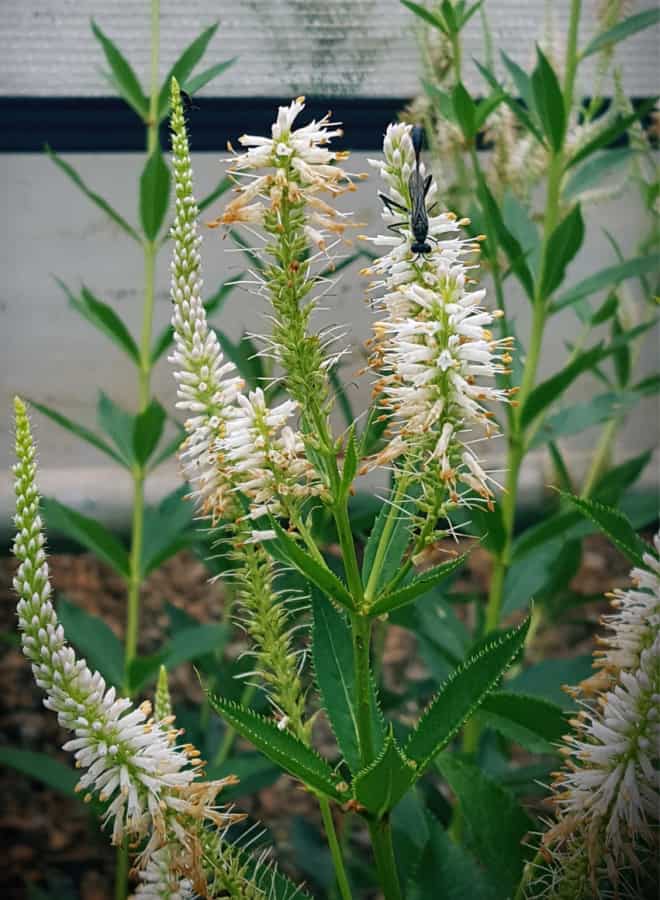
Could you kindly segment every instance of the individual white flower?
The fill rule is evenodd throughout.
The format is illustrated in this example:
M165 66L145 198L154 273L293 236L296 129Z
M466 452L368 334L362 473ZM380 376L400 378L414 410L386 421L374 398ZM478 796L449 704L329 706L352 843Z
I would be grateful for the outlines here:
M24 655L30 660L36 683L46 692L45 706L57 713L59 725L75 734L63 747L74 754L81 776L76 789L107 803L104 821L112 826L112 842L151 836L145 852L145 859L172 834L185 846L188 838L186 818L208 819L223 827L233 819L214 807L215 796L227 781L197 782L197 752L190 745L174 747L167 722L154 723L148 701L135 709L129 699L118 696L114 687L108 688L101 674L91 671L84 659L78 659L72 647L67 643L53 605L36 482L35 450L25 406L17 397L15 401L17 462L14 467L16 500L14 555L20 564L13 585L19 597L17 611Z
M232 478L237 489L249 497L251 505L250 516L255 519L267 514L287 514L292 503L296 506L307 497L321 493L322 489L312 465L307 461L302 436L288 424L297 411L297 403L288 399L272 409L268 407L263 390L258 388L247 396L238 395L238 413L228 422L226 435L220 442L220 450L232 472Z
M197 224L198 211L193 192L191 163L178 84L173 81L172 118L173 163L176 199L176 214L171 234L173 239L173 257L171 265L172 326L174 331L174 349L169 359L176 367L177 407L190 414L184 425L188 436L179 454L185 478L191 485L193 498L201 511L219 518L233 501L232 486L228 482L217 454L217 442L224 434L227 418L233 414L233 405L243 385L242 380L234 375L234 364L225 362L216 333L209 328L201 296L201 262L198 248L201 242Z
M499 315L482 307L485 290L471 290L470 260L478 248L478 242L460 237L460 223L452 213L433 214L435 183L431 181L427 195L429 253L417 254L410 249L414 239L405 209L398 218L386 203L383 218L397 233L372 239L374 244L392 248L363 272L379 278L370 285L377 295L373 305L386 315L376 322L371 365L381 376L374 387L382 406L391 411L396 450L411 470L420 471L421 501L430 513L438 512L448 493L451 504L470 502L467 494L473 492L490 505L492 501L492 481L470 446L475 436L469 430L478 425L488 437L497 430L489 404L507 401L511 391L495 386L495 378L509 371L511 339L495 339L489 328ZM389 125L384 142L384 159L375 163L388 184L388 196L407 210L412 208L408 182L416 161L409 125ZM394 458L391 444L371 462L379 465Z

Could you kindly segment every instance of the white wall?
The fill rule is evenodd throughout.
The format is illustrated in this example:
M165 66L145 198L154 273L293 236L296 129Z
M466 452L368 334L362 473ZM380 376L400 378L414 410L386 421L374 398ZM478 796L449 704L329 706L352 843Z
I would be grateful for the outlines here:
M116 308L135 335L140 330L142 269L141 251L80 194L48 159L38 155L0 155L0 174L6 209L0 236L0 308L2 340L0 414L0 516L10 508L10 485L7 473L12 451L10 404L14 392L40 401L89 426L94 426L97 387L103 387L118 404L134 407L136 374L129 360L69 307L53 276L76 288L83 283ZM129 503L128 482L104 455L37 415L43 489L67 501L112 518L122 517ZM600 227L610 227L622 242L624 253L634 253L640 230L640 210L633 193L586 210L588 240L569 272L571 282L615 261ZM142 160L138 154L68 155L68 160L132 222L137 216L134 185ZM353 266L326 301L327 311L319 315L319 321L348 324L354 358L344 371L348 381L360 365L360 345L368 337L372 315L364 302L365 281ZM659 442L658 403L648 399L636 410L621 433L617 453L623 459ZM246 260L215 232L207 232L203 248L205 279L209 294L222 281L241 271ZM263 331L264 302L236 288L217 323L235 339L244 330ZM550 322L539 376L543 377L557 370L565 357L564 342L575 338L577 319L568 311ZM373 234L379 227L375 177L344 201ZM198 154L194 159L198 196L213 188L223 168L214 154ZM155 331L160 329L168 319L167 255L164 251L158 268ZM174 394L170 368L164 358L155 370L154 387L163 404L171 410ZM528 490L541 491L548 470L543 455L532 457L525 474ZM594 444L594 431L570 441L572 466L579 471ZM525 339L529 305L510 282L507 304L517 312L519 334ZM640 365L640 377L658 366L658 334L647 339ZM176 484L177 474L172 464L151 482L152 496ZM571 394L575 400L587 400L599 386L591 377L583 377ZM349 390L356 409L363 409L369 394L368 377ZM361 172L367 168L365 154L354 155L350 169ZM647 480L656 481L658 468L647 470ZM501 442L492 442L491 453L503 450Z

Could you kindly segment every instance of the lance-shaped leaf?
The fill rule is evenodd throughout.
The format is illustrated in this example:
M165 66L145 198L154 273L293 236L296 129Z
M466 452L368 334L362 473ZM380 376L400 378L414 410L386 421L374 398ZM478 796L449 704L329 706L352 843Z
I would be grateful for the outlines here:
M356 775L353 784L355 799L374 815L381 818L401 800L416 778L416 764L405 757L390 732L379 755L371 764Z
M409 604L435 587L464 565L467 558L467 553L431 569L425 572L403 587L390 593L380 596L369 610L370 616L379 616Z
M567 729L567 722L561 708L547 700L527 694L498 691L486 697L478 713L478 717L483 724L496 730L506 738L513 741L533 753L557 753L557 746Z
M563 281L566 268L578 253L584 238L584 225L579 204L559 223L550 236L543 269L543 276L540 288L541 296L546 301Z
M233 57L214 65L203 71L187 79L182 85L182 90L192 96L208 83L223 73L232 65L237 61L238 57Z
M100 618L65 600L60 600L58 604L58 615L67 637L86 659L91 667L98 670L110 685L121 687L124 673L124 650L121 642L105 622Z
M228 724L272 761L295 777L312 790L336 800L347 799L348 788L314 749L305 744L289 732L280 730L276 724L237 703L209 693L209 701L212 707Z
M194 69L205 53L208 45L219 27L218 22L206 29L194 39L182 53L166 75L158 99L158 116L160 121L168 114L171 83L174 77L181 86L188 79Z
M524 252L520 244L505 224L499 206L480 172L478 176L477 193L489 228L494 229L494 236L502 247L506 254L511 268L523 287L528 297L532 300L534 293L534 285L533 278L526 261Z
M611 28L601 33L594 38L581 53L581 59L611 47L615 44L651 26L660 22L660 10L656 8L646 10L628 17L624 19Z
M43 498L44 513L49 531L56 531L74 540L90 550L124 577L129 578L129 562L128 555L123 545L99 522L89 517L83 515L51 498Z
M139 364L139 350L133 338L124 323L115 311L107 304L97 299L88 288L83 285L79 296L74 295L60 279L56 280L67 296L72 307L89 322L105 334L137 364Z
M103 198L88 187L80 176L73 167L59 156L46 144L45 151L51 159L73 182L83 193L127 234L136 241L140 243L140 237L135 229Z
M381 546L384 532L386 527L390 528L389 535L385 538L386 544L383 550L381 567L376 586L376 590L388 583L398 570L405 551L411 540L410 528L413 505L412 501L405 499L396 508L389 502L383 503L370 534L365 548L362 569L362 578L365 585L369 583L376 556ZM394 517L394 523L392 528L392 517Z
M356 705L355 668L350 628L343 614L316 591L312 591L313 631L312 653L316 680L329 721L343 755L351 771L356 772L362 768L359 744ZM372 684L372 729L377 738L377 746L381 745L384 738L383 722L377 706L376 696Z
M639 257L605 268L583 280L556 299L550 308L550 313L555 313L568 306L576 303L582 299L605 288L611 289L624 280L657 271L660 266L660 254L656 253L647 256Z
M495 688L506 669L513 663L523 647L529 624L527 619L522 625L496 635L470 656L450 675L426 709L404 748L405 755L417 763L419 776L438 753L443 749L478 708L488 694Z
M343 496L346 496L349 492L357 471L358 463L357 447L355 433L355 427L353 423L349 429L346 441L341 476L341 482L340 489Z
M132 443L134 456L138 463L143 466L148 460L158 444L162 434L166 418L165 410L157 400L153 399L149 405L135 417Z
M320 563L298 545L295 540L289 537L275 520L271 518L270 523L277 536L277 540L266 544L268 551L279 550L286 561L290 564L328 596L332 599L350 609L354 606L351 595L341 580L324 564Z
M658 97L650 97L641 102L632 113L619 117L608 127L598 132L594 138L586 144L580 146L576 153L568 160L567 168L570 168L589 156L595 151L608 146L624 134L637 119L641 119L653 110L657 102Z
M28 751L23 747L17 747L1 746L0 751L0 765L6 766L46 785L62 794L74 797L78 796L75 790L80 775L72 768L45 753Z
M534 825L510 793L485 774L475 765L446 752L438 760L438 768L456 796L468 831L468 844L487 869L498 900L504 900L511 897L520 878L524 862L523 837Z
M110 398L103 391L99 391L99 395L97 403L97 417L100 428L113 440L126 466L130 468L135 462L133 451L134 416L121 408Z
M144 232L148 240L153 241L156 237L162 225L169 202L170 184L171 180L170 171L163 157L161 150L158 146L148 158L140 178L140 193L139 204L140 218Z
M605 183L605 179L624 174L620 170L640 152L630 147L622 147L603 151L587 161L573 175L569 181L563 193L565 199L570 200L584 192L596 189Z
M559 372L537 386L530 394L521 412L521 424L524 429L556 399L561 395L578 376L592 368L605 356L607 351L603 347L601 343L595 347L582 353L570 364L566 366Z
M562 495L586 517L590 519L618 548L634 565L644 566L643 555L652 552L652 548L637 535L628 519L618 510L593 500L577 497L567 493Z
M122 97L142 119L146 120L149 113L148 103L133 69L112 40L108 38L92 19L92 32L100 43L111 70L113 82Z
M125 465L124 461L115 450L94 433L85 427L47 406L30 399L30 406L36 409L56 423L98 449L120 464Z
M563 98L557 75L541 49L537 45L537 64L532 75L531 80L535 104L544 132L555 152L561 150L566 130L566 112Z

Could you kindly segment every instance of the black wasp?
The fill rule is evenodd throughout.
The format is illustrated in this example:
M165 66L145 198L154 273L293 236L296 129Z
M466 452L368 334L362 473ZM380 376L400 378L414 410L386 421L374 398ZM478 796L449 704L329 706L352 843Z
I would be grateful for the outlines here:
M409 224L414 239L411 245L411 251L417 255L425 255L431 252L432 248L428 242L429 219L426 204L426 199L432 180L431 174L423 176L420 170L420 156L423 137L423 128L417 125L412 128L411 138L415 154L415 168L409 178L408 185L411 207L407 208L383 193L379 193L379 197L392 213L400 212L408 215L409 220L390 224L387 229L398 230L403 225Z

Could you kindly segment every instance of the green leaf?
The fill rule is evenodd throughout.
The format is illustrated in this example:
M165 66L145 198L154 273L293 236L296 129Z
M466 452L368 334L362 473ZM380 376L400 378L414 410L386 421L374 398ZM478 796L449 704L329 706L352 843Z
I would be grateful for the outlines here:
M342 495L346 496L349 492L357 472L358 464L358 459L355 432L355 426L351 425L349 429L345 447L341 476L341 486L340 488Z
M62 598L58 603L57 613L68 639L85 657L90 667L99 671L108 683L117 687L121 686L124 674L124 650L121 642L105 622L99 617L91 614Z
M251 389L256 389L264 375L261 359L253 342L244 333L238 342L233 342L228 336L218 329L214 329L224 354L236 367Z
M140 178L140 190L139 207L141 224L147 239L151 241L155 240L163 223L169 202L171 175L160 148L158 146L151 154L147 160Z
M615 141L628 130L629 126L634 123L637 119L641 119L653 110L657 101L657 97L650 97L639 104L633 112L625 116L620 116L606 128L598 132L594 138L586 144L582 145L578 151L568 161L567 168L570 168L589 156L597 150L608 146Z
M448 37L448 31L445 22L425 7L410 0L400 0L401 3L417 16L433 27L438 29Z
M342 614L330 603L316 591L312 591L313 629L312 654L316 679L325 710L342 753L352 772L360 771L361 765L355 695L355 683L354 660L350 629Z
M144 466L154 451L161 438L166 418L166 413L163 407L156 399L152 399L149 405L135 417L132 444L134 456L139 465Z
M73 167L59 156L46 144L44 150L50 158L73 182L84 194L127 234L137 242L141 241L140 237L135 229L112 207L108 203L105 199L88 187Z
M626 398L614 392L608 392L596 396L589 403L572 405L561 410L545 420L529 445L529 450L560 437L576 434L589 428L604 422L633 402L636 398Z
M548 300L564 279L566 268L578 253L584 238L584 225L579 204L558 224L550 236L546 253L541 286L541 295L544 300Z
M566 390L578 376L592 368L604 357L605 352L601 343L593 348L582 353L555 375L538 385L530 394L521 412L521 426L526 429L539 414L540 414Z
M530 76L523 70L521 66L517 63L503 51L500 51L501 58L520 96L530 111L536 112L536 105L533 85Z
M103 391L99 391L99 395L97 403L97 418L99 426L114 442L126 467L131 468L135 461L133 451L134 416L124 410L112 401Z
M456 119L459 124L464 137L468 142L473 139L477 129L476 122L476 106L470 95L461 82L459 80L452 91L452 102Z
M484 774L477 765L444 753L437 761L438 768L456 796L469 833L468 844L488 870L499 897L508 898L512 895L521 877L524 860L522 845L523 838L533 827L533 823L516 802L513 796L496 782Z
M404 749L406 756L417 763L420 775L438 753L445 747L477 709L489 693L495 688L506 669L514 662L523 647L529 624L527 619L521 626L492 636L491 640L471 655L450 675L425 710Z
M476 106L476 110L474 119L475 135L483 127L487 119L491 114L505 99L505 92L499 89L494 91L487 97L480 100Z
M524 557L514 560L505 577L503 595L502 615L506 616L515 611L529 606L530 602L547 590L547 585L551 583L553 573L558 570L563 552L569 542L568 533L565 537L561 536L541 544Z
M617 43L643 30L660 22L660 10L656 8L646 10L628 17L595 37L579 55L584 59L593 54L610 48Z
M494 887L490 885L482 869L462 845L451 840L446 831L436 821L429 821L430 834L428 842L425 847L407 887L406 896L409 900L427 900L438 894L438 886L442 884L442 900L466 900L471 897L477 900L495 900L497 895Z
M300 780L310 789L336 800L347 799L346 792L339 791L340 779L334 775L328 764L320 757L316 751L304 744L290 732L280 731L276 724L237 703L209 693L209 701L212 708L245 739L249 741L269 759Z
M222 283L216 292L204 303L204 308L208 319L216 313L221 312L228 297L238 281L242 278L244 273L240 274ZM151 360L153 364L166 352L173 343L174 333L172 326L168 325L157 338L153 347Z
M193 504L183 501L188 489L184 484L169 494L155 507L146 507L144 516L143 541L141 561L141 575L145 577L169 558L189 543L188 537L194 514Z
M534 286L533 279L525 259L525 254L517 240L505 225L499 206L492 194L483 176L479 172L477 187L478 198L484 212L488 226L494 229L495 237L507 255L511 269L519 280L529 298L532 299L534 295ZM496 248L488 252L492 253Z
M616 293L613 291L608 295L606 299L595 313L591 317L591 325L597 325L602 324L607 321L617 312L619 304L619 299Z
M507 682L507 691L534 695L546 699L566 711L575 709L575 703L562 689L562 685L576 685L593 674L593 659L591 655L585 655L570 658L558 659L548 659L527 668Z
M492 509L480 506L471 507L470 516L473 528L472 533L481 540L482 545L493 553L499 555L505 548L507 537L500 504L495 504Z
M181 664L197 659L209 653L221 652L227 641L229 634L229 627L225 624L202 623L197 625L193 625L176 632L166 648L163 663L167 670L171 671Z
M496 730L506 738L513 741L533 753L556 753L558 743L566 732L568 726L561 708L546 700L534 696L501 691L494 693L486 698L478 714L481 721L487 726Z
M0 764L11 768L65 795L76 797L75 787L79 779L79 774L69 767L58 760L44 753L30 751L20 747L0 746Z
M563 194L566 200L574 199L584 192L602 187L606 179L616 176L617 170L621 169L636 156L638 151L628 147L605 150L585 162L572 176L565 188Z
M104 33L92 19L91 25L93 34L100 43L111 70L113 83L121 96L145 122L148 118L149 112L148 102L133 69L114 43Z
M630 562L637 566L645 566L643 556L653 549L637 535L627 518L618 510L600 503L595 500L577 497L563 492L562 496L577 508L583 515L591 520L616 546L627 558Z
M237 61L239 57L233 57L212 66L194 76L192 76L183 83L182 89L192 97L208 83L223 73Z
M275 520L271 519L271 526L276 533L278 539L265 545L270 552L275 544L289 563L330 598L350 609L354 607L353 598L341 580L326 566L320 563L305 551L291 538L284 531Z
M392 514L395 518L394 525L390 532L384 552L382 566L375 589L379 590L397 573L406 549L411 541L410 527L411 521L412 502L404 499L395 510L389 502L383 502L378 516L371 531L365 548L362 567L362 578L364 585L368 584L375 559L388 518Z
M420 597L426 594L464 565L467 558L466 554L429 569L415 578L405 586L393 592L381 595L369 609L369 615L373 617L382 615L405 606Z
M120 464L124 464L123 460L116 451L94 433L83 426L73 421L49 407L39 403L33 400L29 400L30 406L37 410L59 425L98 449Z
M415 764L408 760L397 745L392 734L389 734L380 753L372 763L356 775L353 784L355 798L371 813L380 819L399 802L416 778Z
M631 486L637 480L652 458L652 451L649 450L614 467L605 472L598 480L593 490L593 498L606 505L613 506L618 504L625 490Z
M660 254L656 253L632 259L622 263L610 266L583 280L556 299L549 309L552 314L604 288L611 289L624 280L651 272L657 271L660 266Z
M166 75L158 99L158 117L160 121L168 115L171 84L174 77L186 93L193 93L184 84L206 51L208 44L215 34L219 26L218 22L206 29L192 41L182 53Z
M44 514L49 532L58 532L72 539L92 552L125 578L129 577L130 569L128 555L123 545L100 523L93 519L83 515L51 498L43 498L43 504Z
M162 448L150 465L148 470L152 471L168 459L177 453L186 435L185 431L179 423L175 421L176 433Z
M66 294L72 307L84 318L105 334L137 364L139 364L139 351L132 336L119 316L109 305L98 300L87 287L83 285L80 296L75 296L61 280L55 279Z
M566 112L563 98L557 75L541 49L537 45L537 63L531 78L532 89L536 108L545 134L553 150L557 153L562 147L566 130Z

